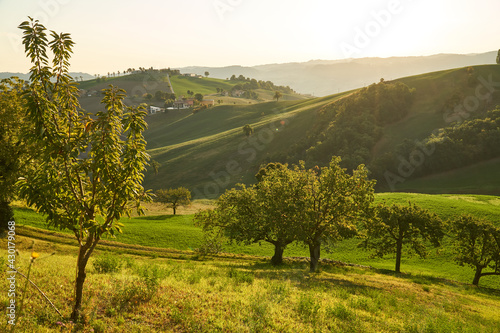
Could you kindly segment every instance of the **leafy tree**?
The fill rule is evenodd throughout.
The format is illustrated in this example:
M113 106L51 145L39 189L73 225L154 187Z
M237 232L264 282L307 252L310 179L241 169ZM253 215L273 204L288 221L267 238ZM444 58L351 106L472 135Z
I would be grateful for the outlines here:
M196 100L200 102L202 101L204 96L202 94L198 93L194 95L196 96L194 97L195 99Z
M191 193L188 189L183 187L180 187L175 189L159 190L156 193L156 201L166 204L168 207L173 209L173 214L176 215L176 211L178 207L183 206L188 206L191 202Z
M205 71L204 75L207 77L211 74L207 71Z
M23 140L36 146L38 153L37 160L33 162L35 169L18 182L21 197L47 217L48 224L59 229L68 229L73 232L78 243L74 304L71 318L77 321L80 317L84 283L86 278L86 265L103 234L121 232L121 226L117 221L125 214L129 215L133 208L142 215L141 201L150 198L142 186L143 173L149 159L143 134L147 125L144 119L147 113L143 108L126 108L123 102L125 92L112 86L104 91L103 102L105 109L92 116L82 111L78 101L78 90L68 73L69 61L74 43L69 34L51 32L52 40L48 41L46 28L36 20L30 19L19 26L23 33L23 42L27 54L33 65L30 71L30 82L26 96L27 101L26 118L29 122L22 134ZM48 47L54 56L51 67L47 55Z
M375 250L374 256L381 257L386 254L396 253L396 259L395 272L400 273L401 262L403 247L408 247L424 259L428 253L425 245L425 241L429 241L435 246L439 246L444 234L441 221L438 216L411 203L407 206L399 205L386 206L388 205L378 205L374 210L374 215L369 219L365 220L364 242L360 245Z
M463 215L450 223L450 228L454 235L454 243L455 261L461 266L467 265L475 269L475 275L472 283L477 286L481 277L492 275L500 275L500 228L496 227L489 221L479 219L469 215ZM491 268L493 272L482 272L487 268Z
M163 92L159 90L157 91L156 91L154 96L155 98L155 100L160 101L164 101L166 99L166 95L165 92Z
M500 64L500 51L499 49L496 60L497 64Z
M274 254L270 262L275 265L281 264L283 260L283 253L287 245L296 240L297 223L301 221L300 214L303 210L303 200L308 183L305 178L307 174L299 171L297 167L291 171L285 166L281 168L270 168L257 186L247 187L240 184L240 188L227 191L218 199L215 210L202 212L195 216L196 223L202 227L206 233L211 233L215 235L222 233L229 239L238 243L249 244L264 241L274 245ZM214 230L221 230L215 233Z
M13 214L10 205L10 201L15 197L15 184L22 171L25 167L29 151L27 146L22 143L20 136L21 128L26 124L23 111L26 106L22 95L25 90L25 82L17 78L11 78L0 81L0 189L0 231L7 229L8 225L7 223L13 219Z
M276 99L277 103L282 96L283 96L281 92L279 91L275 91L275 93L273 97L273 99Z
M316 272L319 260L321 244L326 242L330 243L354 236L357 232L355 221L368 210L369 205L373 200L373 189L375 182L368 180L367 175L368 171L362 164L350 175L340 166L341 158L333 156L328 167L318 168L308 171L315 176L307 178L309 191L305 201L302 217L302 221L299 225L299 234L298 239L308 246L310 254L310 272Z
M245 137L249 137L252 133L253 134L254 131L252 127L248 124L243 127L243 133L247 136Z

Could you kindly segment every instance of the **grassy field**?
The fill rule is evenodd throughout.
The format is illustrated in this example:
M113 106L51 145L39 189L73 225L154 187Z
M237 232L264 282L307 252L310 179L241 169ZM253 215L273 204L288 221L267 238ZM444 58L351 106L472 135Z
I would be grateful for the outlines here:
M18 286L17 300L24 299L24 314L18 313L17 331L34 332L300 332L499 332L500 292L422 275L408 274L397 275L385 270L324 264L320 273L307 273L307 263L290 261L278 268L270 266L265 259L251 258L213 258L208 260L147 258L122 254L118 255L118 268L111 273L98 273L96 263L109 262L109 255L97 250L90 263L84 292L83 321L77 325L67 321L71 310L76 248L36 240L34 244L30 238L18 237L17 244L18 251L17 266L20 271L26 272L31 251L35 250L41 254L32 267L30 277L45 293L62 314L61 318L31 286L25 293L20 280ZM0 308L4 312L9 300L6 293L0 293ZM7 279L1 278L0 289L7 290ZM6 328L6 316L1 316L0 327ZM6 246L5 239L0 239L2 247ZM0 261L5 262L3 254Z
M194 226L192 213L197 209L204 209L210 207L210 202L204 201L197 201L194 206L179 212L187 214L176 216L156 205L151 205L147 216L136 217L120 220L124 224L123 233L112 239L107 237L107 240L150 247L173 249L188 252L194 255L196 250L203 243L203 235L200 229ZM381 193L376 196L376 202L405 204L410 201L437 214L444 220L450 220L459 215L465 213L490 220L497 224L500 219L500 198L495 196L473 195L435 195L404 193ZM428 259L423 259L406 255L402 259L402 271L413 274L418 274L458 281L464 283L471 283L473 276L473 270L467 267L460 267L453 262L453 256L449 238L445 238L443 246L436 250L431 250ZM389 255L383 258L371 258L370 253L358 247L359 239L351 239L339 243L329 250L323 249L322 258L373 267L379 269L394 270L394 256ZM232 244L225 244L223 252L262 257L270 257L273 252L273 246L264 242L247 246ZM16 213L16 224L21 225L26 225L39 228L46 228L44 218L28 209L17 208ZM285 251L285 257L308 257L308 251L302 244L291 244ZM497 277L484 277L480 280L482 286L500 289L500 282Z

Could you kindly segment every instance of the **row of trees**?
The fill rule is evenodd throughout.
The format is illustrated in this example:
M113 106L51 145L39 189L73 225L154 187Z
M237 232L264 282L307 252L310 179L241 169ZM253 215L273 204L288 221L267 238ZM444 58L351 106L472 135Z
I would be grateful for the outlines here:
M217 240L226 239L237 243L248 244L264 241L274 245L274 254L271 259L272 265L282 264L285 247L293 242L303 243L309 248L311 273L317 270L322 245L329 248L338 241L356 236L362 239L360 246L374 251L372 255L381 257L387 254L396 254L395 272L400 272L403 251L407 250L425 258L428 254L428 245L440 246L446 230L450 230L454 240L457 264L473 266L476 272L473 282L476 286L483 275L500 275L500 229L489 222L476 219L470 216L462 216L446 224L437 216L411 203L407 206L382 204L372 206L374 181L368 180L366 168L361 165L350 174L340 167L340 158L333 157L328 167L306 169L303 163L290 169L285 164L271 163L257 173L258 184L248 187L243 185L225 192L217 201L216 208L198 213L195 217L195 223L203 228L208 239L212 244ZM483 272L489 266L493 271Z
M228 80L234 82L239 82L240 88L242 90L246 90L261 89L273 91L279 91L283 93L292 94L296 92L288 86L279 86L270 81L266 81L258 80L250 78L246 78L242 75L237 76L233 74Z

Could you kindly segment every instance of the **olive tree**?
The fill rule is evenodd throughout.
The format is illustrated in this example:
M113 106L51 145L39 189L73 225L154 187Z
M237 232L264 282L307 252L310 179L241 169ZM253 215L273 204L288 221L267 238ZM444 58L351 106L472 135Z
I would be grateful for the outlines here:
M389 206L382 204L378 205L374 210L373 217L365 220L365 229L362 235L364 240L360 245L374 250L374 256L379 257L388 254L396 254L395 272L400 273L401 261L404 246L424 259L428 255L427 251L426 242L430 241L435 246L439 246L444 234L441 220L438 216L411 203L407 206L401 205L395 205Z
M18 183L21 197L46 216L49 225L61 229L70 229L78 242L78 254L76 266L75 299L71 319L76 320L80 318L84 282L86 277L86 266L96 246L104 234L121 231L118 221L124 214L129 214L133 209L142 214L141 200L148 199L148 194L142 186L143 174L149 158L143 133L146 128L144 108L130 108L123 105L124 91L111 86L103 91L104 110L92 115L82 112L78 100L78 88L68 73L69 61L74 43L69 34L50 32L52 39L48 40L46 28L36 20L31 19L20 24L26 53L31 61L30 82L26 95L27 103L26 118L30 123L23 134L23 139L37 147L37 155L34 159L34 171L26 174ZM53 53L53 61L49 62L48 49Z
M454 241L453 245L455 254L455 261L461 266L467 265L475 269L475 273L472 284L477 286L481 277L492 275L500 275L500 228L493 225L490 221L479 219L469 215L463 215L458 218L450 222L450 228L454 236ZM482 270L489 268L493 271L485 272Z

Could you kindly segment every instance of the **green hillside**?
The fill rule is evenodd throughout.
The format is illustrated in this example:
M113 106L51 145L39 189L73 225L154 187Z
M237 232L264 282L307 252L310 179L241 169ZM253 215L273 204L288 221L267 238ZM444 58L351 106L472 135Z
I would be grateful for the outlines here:
M150 170L146 177L146 187L154 189L178 186L187 186L199 197L215 197L238 182L254 183L254 175L261 164L273 161L296 163L302 158L311 165L324 163L311 159L310 148L322 142L326 143L338 130L330 131L336 122L340 128L338 141L349 147L353 140L343 137L348 129L365 120L353 118L345 124L335 120L340 111L358 101L368 93L378 94L377 90L369 88L314 99L263 103L248 105L223 105L214 107L207 111L193 114L183 111L175 111L149 118L149 128L146 134L150 155L162 165L157 176ZM500 66L488 65L442 71L377 84L374 88L402 83L411 90L412 102L401 118L391 119L391 113L386 114L384 120L377 123L372 141L362 154L355 150L351 164L365 163L379 175L379 184L384 185L383 173L387 170L398 171L398 156L393 155L410 142L424 139L441 128L455 126L458 120L463 121L485 116L485 112L500 104L499 94L495 92L489 100L480 100L467 114L453 112L453 106L475 102L476 90L482 97L490 87L484 87L482 82L500 82ZM443 181L441 190L436 189L436 182L432 181L420 183L410 177L402 184L398 184L397 190L416 190L421 192L446 193L450 191L500 194L494 184L500 183L500 177L492 168L488 174L492 177L488 180L483 171L478 171L484 181L478 183L466 174L452 185ZM391 105L393 97L380 98L372 97L375 110L384 104ZM328 160L330 156L343 153L335 148L329 148L321 152L322 160ZM254 128L254 134L247 139L241 128L248 123ZM364 135L367 130L354 128L354 139ZM387 153L392 153L392 159L387 158Z

